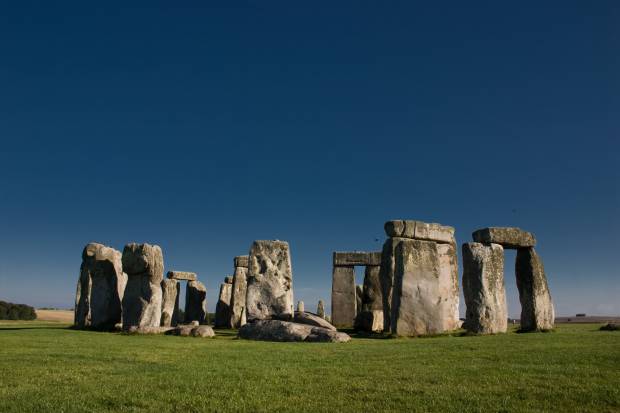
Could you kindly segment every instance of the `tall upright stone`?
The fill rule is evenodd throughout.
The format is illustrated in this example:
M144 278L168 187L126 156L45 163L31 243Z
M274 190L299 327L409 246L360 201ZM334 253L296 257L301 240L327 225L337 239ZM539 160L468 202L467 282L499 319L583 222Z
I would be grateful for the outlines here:
M218 301L216 305L215 322L214 321L215 327L222 328L231 328L231 309L230 304L232 293L232 283L225 282L220 285L220 289ZM228 276L226 280L228 282Z
M300 300L297 304L297 312L301 312L301 313L305 312L305 306L304 302Z
M362 306L363 286L361 285L356 285L356 320L362 310Z
M395 256L396 250L400 243L407 240L406 238L398 237L390 237L384 242L382 253L382 258L380 270L380 278L382 290L383 312L384 321L383 324L384 331L391 332L392 300L395 269ZM387 228L387 225L394 221L390 221L386 225ZM400 223L404 221L396 221Z
M333 266L332 291L331 323L337 327L353 327L357 311L356 306L356 295L355 272L353 266Z
M361 310L357 318L356 323L358 328L364 331L369 331L378 332L383 330L384 319L383 314L383 302L380 275L380 266L371 265L365 267L365 272L361 305Z
M463 244L462 248L463 262L463 289L466 306L466 320L463 327L472 332L482 334L502 333L507 331L507 308L504 277L504 251L501 245L492 243L488 245L472 242Z
M324 304L323 300L319 300L317 306L317 315L322 318L325 319L325 315Z
M166 327L179 325L179 306L180 290L178 280L174 279L163 279L161 284L162 290L162 305L161 326Z
M440 281L440 263L437 242L407 239L399 243L395 253L395 267L392 303L391 329L392 333L401 336L412 336L436 334L444 331L443 312L443 303L446 298L441 296Z
M269 319L275 317L282 319L289 319L293 317L293 307L292 272L289 246L287 242L276 240L271 241L265 240L258 240L253 243L250 250L248 278L246 300L246 316L248 322L260 319Z
M114 249L98 243L88 243L82 253L82 261L78 283L74 319L75 326L79 328L110 329L121 321L122 311L122 301L127 280L127 276L122 269L121 253Z
M517 250L515 270L518 290L522 309L520 322L522 331L541 331L553 329L555 316L553 303L551 297L542 261L532 246L529 248L520 248Z
M207 290L203 283L199 281L191 281L187 283L186 291L185 314L185 323L196 321L200 324L204 324L206 322L207 308L207 303L206 296Z
M157 245L130 243L124 247L122 258L123 269L129 275L122 303L123 309L123 328L126 329L132 326L145 327L159 327L161 319L162 295L161 283L163 279L164 262L161 248Z
M230 324L232 328L239 328L245 323L242 318L246 304L247 281L248 269L247 265L248 261L247 256L235 257L235 264L245 264L246 266L235 265L233 277L231 301L230 307L231 309L231 319ZM239 259L241 258L245 258L245 260Z
M439 256L439 294L442 299L441 307L443 324L443 330L448 331L458 329L460 325L459 310L459 292L458 269L458 260L456 250L456 244L451 243L449 244L437 243L437 249Z

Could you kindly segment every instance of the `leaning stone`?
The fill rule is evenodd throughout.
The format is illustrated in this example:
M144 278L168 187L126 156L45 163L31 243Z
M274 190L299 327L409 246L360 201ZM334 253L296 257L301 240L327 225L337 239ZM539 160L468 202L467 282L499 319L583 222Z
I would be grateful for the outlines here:
M122 303L123 311L123 328L126 329L131 326L144 326L159 327L161 319L162 295L161 283L163 279L163 270L164 266L162 250L158 245L129 243L124 248L122 256L123 269L129 275Z
M231 301L231 320L230 324L232 328L240 328L245 322L242 318L246 304L247 278L248 268L237 266L234 273L233 278Z
M381 261L381 252L361 252L358 251L354 252L333 252L333 266L347 266L376 265L380 265Z
M225 283L228 284L232 284L233 282L233 276L226 276L224 280Z
M197 276L196 273L191 272L177 271L168 271L167 276L167 278L172 279L180 280L193 281L197 280Z
M191 334L194 337L201 337L205 338L210 337L215 337L215 333L213 329L209 326L205 325L201 325L203 326L196 327L192 329Z
M200 281L191 281L187 283L186 292L185 315L185 323L195 321L202 325L206 320L206 314L207 302L206 297L207 289Z
M440 266L436 242L416 240L405 240L399 244L395 252L396 261L392 299L391 333L401 336L413 336L443 333L443 324L441 307L443 298L440 294L439 284Z
M319 300L317 306L317 315L322 318L325 319L325 315L324 304L323 300Z
M353 327L356 314L356 291L354 267L333 267L332 292L332 324L341 327Z
M246 316L248 321L270 318L274 316L293 318L293 304L292 273L289 246L287 242L277 240L273 241L260 240L254 242L250 250L249 267L246 302Z
M493 243L502 245L505 249L515 249L529 247L534 247L536 244L536 239L532 233L513 227L490 227L477 230L472 235L475 242L486 244Z
M121 253L114 249L98 243L88 243L82 253L82 261L76 294L76 300L74 316L74 323L77 328L112 329L121 321L122 309L121 305L127 281L127 277L122 268Z
M516 261L516 277L521 305L521 310L520 327L522 331L541 331L553 329L555 317L554 308L549 289L542 261L534 249L535 248L521 248L517 250Z
M303 313L305 310L305 306L303 301L298 301L297 306L297 312L299 312Z
M226 283L222 283L220 287L219 297L216 306L215 321L214 323L216 328L230 328L231 324L231 312L230 303L232 292L232 284Z
M463 260L463 290L466 306L466 320L462 326L473 333L486 334L502 333L507 331L507 309L504 276L504 254L502 246L498 244L487 245L473 242L463 244L462 248Z
M238 256L234 258L234 267L241 267L248 268L249 266L249 257L248 255L244 255L242 256Z
M178 285L178 281L174 279L163 279L161 284L162 288L162 307L161 326L176 326L179 321L179 307L180 289Z
M327 321L321 317L308 312L295 312L295 315L293 321L297 323L311 325L324 328L335 331L337 327L335 327Z
M314 342L345 342L350 340L350 337L344 333L304 324L277 320L256 320L241 327L239 331L239 337L243 339L286 342L299 342L303 341Z

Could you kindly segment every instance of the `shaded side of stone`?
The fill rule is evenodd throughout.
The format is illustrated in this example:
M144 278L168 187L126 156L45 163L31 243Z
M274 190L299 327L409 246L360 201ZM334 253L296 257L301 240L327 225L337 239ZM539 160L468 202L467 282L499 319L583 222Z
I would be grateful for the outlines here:
M380 269L380 279L381 283L383 307L384 325L384 331L391 331L391 318L392 298L395 267L395 253L396 249L400 243L407 240L406 238L398 237L387 238L383 246L382 255L382 261Z
M244 313L246 302L247 278L248 268L239 266L234 269L231 300L231 319L230 324L232 328L238 328L245 324L242 320L242 314Z
M333 267L332 290L332 301L331 318L332 324L338 327L353 327L356 315L356 290L354 266L348 267Z
M519 248L517 252L515 268L517 283L521 305L521 317L520 322L522 331L539 331L552 329L554 325L555 316L553 303L550 294L542 260L533 248Z
M164 279L161 284L162 288L162 314L160 323L162 327L175 326L179 323L179 308L180 288L176 279Z
M206 295L207 291L205 286L199 281L191 281L187 283L186 292L185 315L184 323L196 321L200 324L204 324L206 321L206 312L207 304Z
M216 328L231 328L231 309L230 304L232 292L232 284L227 283L225 282L220 285L219 297L216 306L215 320L214 324Z
M439 264L440 268L439 277L439 295L442 299L441 306L441 310L443 322L443 331L454 330L460 328L459 313L459 293L458 270L458 260L455 244L437 244L437 249L439 257Z

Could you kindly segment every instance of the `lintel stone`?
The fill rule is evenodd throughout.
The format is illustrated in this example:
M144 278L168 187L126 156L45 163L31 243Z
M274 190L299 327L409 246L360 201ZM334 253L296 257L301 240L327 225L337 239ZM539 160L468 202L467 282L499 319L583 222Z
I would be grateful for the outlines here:
M535 236L531 233L515 227L489 227L475 231L472 235L474 241L479 243L488 244L493 243L501 245L505 248L509 249L513 249L534 247L536 244Z
M183 280L192 281L196 281L197 277L196 273L180 271L168 271L167 276L168 279Z
M357 266L355 265L364 266L377 266L381 265L381 252L364 252L357 251L353 252L333 252L333 266Z
M243 267L248 268L249 266L249 256L247 255L243 255L241 256L236 256L234 259L234 267Z
M454 244L455 242L454 233L455 231L453 227L443 225L436 223L428 223L420 221L410 220L392 220L386 222L384 226L386 233L389 237L398 237L428 241L432 241L440 243L445 243Z

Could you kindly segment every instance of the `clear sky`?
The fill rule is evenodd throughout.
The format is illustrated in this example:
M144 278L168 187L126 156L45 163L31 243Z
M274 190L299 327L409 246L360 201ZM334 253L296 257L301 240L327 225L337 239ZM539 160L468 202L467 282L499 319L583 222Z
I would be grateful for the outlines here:
M517 226L535 232L559 316L577 313L620 315L620 288L618 263L620 222L620 5L617 1L483 2L291 2L120 2L13 2L0 5L0 299L40 306L72 307L83 245L92 240L121 249L129 241L156 243L163 248L166 269L196 271L208 287L209 308L213 311L222 277L232 273L233 256L247 253L253 239L283 239L291 244L295 295L312 311L320 297L330 304L331 254L333 250L379 250L384 240L383 223L389 219L417 219L455 226L459 243L471 241L471 231L484 226ZM514 253L507 256L509 314L520 314L513 269Z

